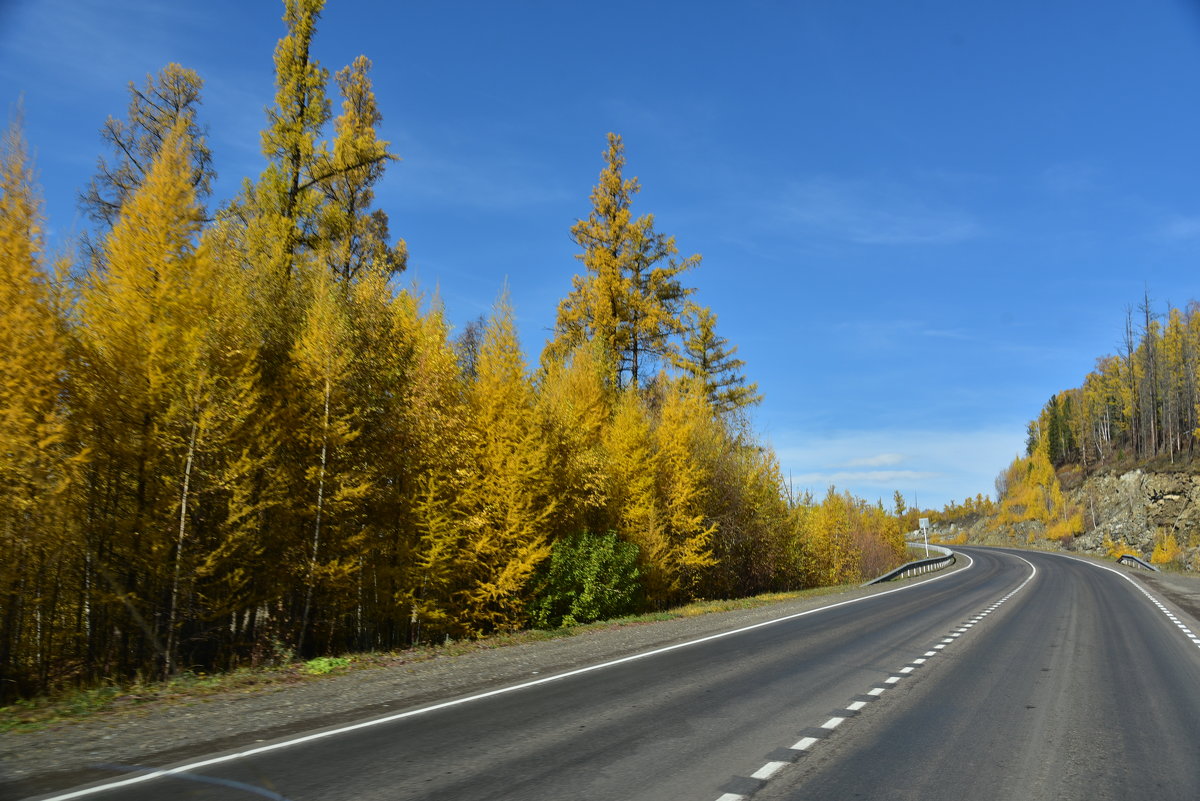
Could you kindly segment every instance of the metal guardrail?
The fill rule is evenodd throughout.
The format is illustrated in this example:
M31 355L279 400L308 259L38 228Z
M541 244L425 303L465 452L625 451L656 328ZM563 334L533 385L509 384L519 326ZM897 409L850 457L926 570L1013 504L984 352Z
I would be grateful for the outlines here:
M945 547L931 544L927 546L929 550L939 552L939 556L909 562L896 568L891 571L861 585L867 586L895 579L941 569L956 561L952 551Z
M1126 565L1156 572L1160 572L1158 568L1135 555L1126 553L1117 558L1116 562Z

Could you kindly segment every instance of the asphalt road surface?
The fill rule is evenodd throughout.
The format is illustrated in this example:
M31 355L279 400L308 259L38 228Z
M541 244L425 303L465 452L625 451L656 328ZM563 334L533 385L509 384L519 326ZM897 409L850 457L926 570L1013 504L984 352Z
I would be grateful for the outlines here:
M136 799L423 799L517 799L707 801L822 799L1200 799L1200 634L1118 573L1063 556L963 548L973 565L935 580L559 677L531 676L527 685L424 709L413 709L346 730L247 746L242 752L187 762L168 775L124 774L135 782L58 794L45 798Z

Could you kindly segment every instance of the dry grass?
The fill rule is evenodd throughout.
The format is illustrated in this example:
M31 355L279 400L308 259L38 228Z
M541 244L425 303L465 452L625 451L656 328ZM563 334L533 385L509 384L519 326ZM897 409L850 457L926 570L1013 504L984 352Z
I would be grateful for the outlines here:
M0 733L28 731L59 723L78 720L98 715L127 713L151 705L216 701L219 694L265 692L353 671L397 666L426 660L579 635L587 632L735 610L756 608L794 599L820 596L843 591L847 586L835 586L725 600L704 600L668 610L552 630L526 630L497 634L473 640L450 641L437 645L424 645L400 651L356 653L337 658L323 657L308 661L292 661L280 666L260 668L243 668L224 673L185 672L167 681L134 683L68 691L51 696L21 701L0 708Z

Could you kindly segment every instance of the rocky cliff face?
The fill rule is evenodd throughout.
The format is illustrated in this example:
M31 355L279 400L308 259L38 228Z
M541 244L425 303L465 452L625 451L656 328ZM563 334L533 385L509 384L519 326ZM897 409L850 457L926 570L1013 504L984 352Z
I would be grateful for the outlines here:
M1085 531L1070 542L1046 541L1043 523L1028 521L998 526L994 519L976 517L935 525L934 533L942 542L999 545L1025 544L1059 547L1107 556L1106 539L1126 546L1148 561L1160 539L1172 533L1183 552L1179 563L1188 570L1200 572L1200 475L1184 472L1156 472L1137 469L1125 473L1092 475L1064 493L1066 499L1083 510Z
M1184 552L1184 564L1194 569L1200 568L1200 475L1181 472L1175 473L1148 472L1139 469L1116 475L1097 475L1087 478L1080 487L1068 493L1068 497L1083 508L1086 532L1074 539L1074 548L1103 554L1105 538L1124 542L1137 550L1148 559L1160 537L1173 533Z

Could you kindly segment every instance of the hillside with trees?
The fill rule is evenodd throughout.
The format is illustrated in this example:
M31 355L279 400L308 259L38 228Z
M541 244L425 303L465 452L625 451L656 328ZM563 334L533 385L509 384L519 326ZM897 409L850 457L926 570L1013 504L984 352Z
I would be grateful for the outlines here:
M940 517L945 527L956 521L961 531L975 522L978 534L1007 532L1006 538L1084 548L1108 554L1137 553L1156 563L1195 569L1200 566L1200 531L1194 524L1200 505L1196 451L1200 402L1200 307L1194 302L1183 308L1168 305L1164 314L1156 313L1148 296L1135 308L1126 311L1119 354L1101 357L1079 386L1054 394L1028 426L1026 451L1001 472L996 482L997 501L984 508L947 508Z
M0 158L0 615L0 701L83 686L363 650L386 650L525 627L581 622L684 602L861 580L903 560L902 521L882 507L832 489L821 499L791 495L773 451L753 434L746 411L761 397L711 311L693 300L700 256L680 257L675 241L632 208L640 184L627 176L623 139L610 133L589 211L570 228L581 266L537 364L527 359L502 282L490 317L454 335L439 302L399 283L409 254L373 195L396 156L381 138L369 59L361 56L332 76L311 54L322 0L286 0L285 32L274 53L276 93L260 140L266 166L223 203L210 198L216 171L201 114L202 78L176 63L134 87L126 117L106 122L101 137L111 149L79 200L95 224L75 259L50 257L32 161L18 121L9 129ZM1138 420L1137 442L1175 443L1177 431ZM1153 403L1184 402L1163 393Z

